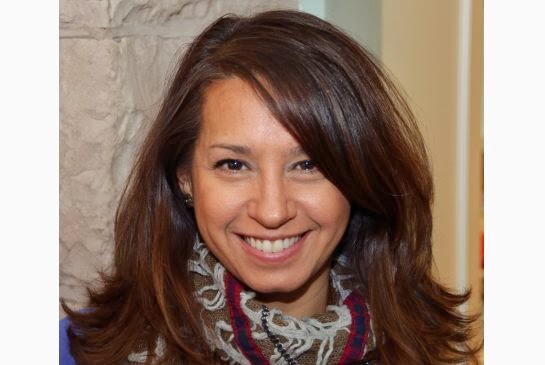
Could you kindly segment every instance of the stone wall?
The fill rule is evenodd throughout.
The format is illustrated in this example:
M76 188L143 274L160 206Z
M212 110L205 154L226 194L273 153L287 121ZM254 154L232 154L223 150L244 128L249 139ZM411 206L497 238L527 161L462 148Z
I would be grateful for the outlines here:
M299 8L298 0L60 0L60 257L60 296L75 309L84 305L86 285L96 280L98 270L107 269L111 259L113 236L113 221L116 207L133 159L134 153L157 109L160 98L166 87L166 80L186 44L207 25L217 17L226 13L248 14L272 8ZM65 316L61 308L60 317Z

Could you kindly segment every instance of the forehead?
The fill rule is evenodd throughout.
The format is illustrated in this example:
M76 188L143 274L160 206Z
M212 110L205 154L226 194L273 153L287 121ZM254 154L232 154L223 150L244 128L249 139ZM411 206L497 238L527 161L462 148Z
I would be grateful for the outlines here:
M203 118L208 119L233 114L256 114L257 117L261 111L262 116L270 113L255 92L251 85L239 78L234 77L214 81L207 89L204 95L203 112Z
M274 136L282 136L286 139L294 141L291 135L280 122L279 123L250 84L238 78L229 78L214 81L205 92L202 113L201 137L208 138L226 138L231 137L246 138L248 142Z

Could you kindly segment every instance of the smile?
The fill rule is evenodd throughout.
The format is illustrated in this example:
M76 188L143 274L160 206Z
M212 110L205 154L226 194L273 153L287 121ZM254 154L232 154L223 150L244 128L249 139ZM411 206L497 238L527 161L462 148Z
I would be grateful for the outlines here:
M244 241L252 247L256 249L265 253L277 253L292 247L295 243L301 239L301 235L289 237L283 239L269 240L262 240L252 237L244 237Z

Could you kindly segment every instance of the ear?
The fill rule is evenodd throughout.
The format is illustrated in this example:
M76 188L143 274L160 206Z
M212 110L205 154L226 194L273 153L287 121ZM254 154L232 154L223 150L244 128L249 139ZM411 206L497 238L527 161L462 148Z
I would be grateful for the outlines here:
M188 194L191 196L193 196L192 188L191 179L190 175L188 171L184 169L179 169L177 172L177 178L179 186L183 194Z

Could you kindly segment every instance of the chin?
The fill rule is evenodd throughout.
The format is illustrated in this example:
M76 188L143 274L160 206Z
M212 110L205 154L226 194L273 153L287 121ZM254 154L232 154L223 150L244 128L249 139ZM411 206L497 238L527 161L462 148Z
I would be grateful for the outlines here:
M291 293L297 291L300 287L301 286L289 285L274 285L258 284L256 285L247 285L252 289L250 290L254 291L259 294L268 294L279 293L286 294Z
M277 277L276 279L274 275L270 275L267 280L255 280L256 277L259 278L259 276L255 275L248 278L251 280L243 280L246 278L240 278L240 281L243 283L253 291L259 294L271 294L275 293L280 294L286 294L295 293L310 285L308 280L295 279L292 274L286 278Z

